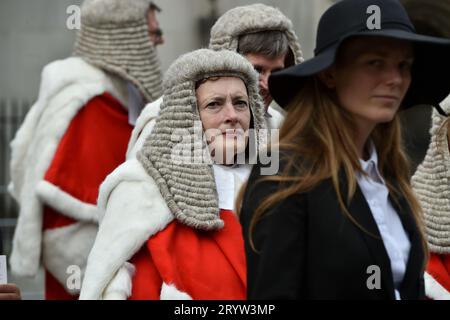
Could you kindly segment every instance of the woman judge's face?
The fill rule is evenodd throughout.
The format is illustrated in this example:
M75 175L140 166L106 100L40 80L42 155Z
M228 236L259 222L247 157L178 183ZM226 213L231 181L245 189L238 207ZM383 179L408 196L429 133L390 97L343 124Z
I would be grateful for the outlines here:
M335 88L340 105L353 115L358 127L372 130L377 124L392 121L411 83L411 68L413 61L413 48L409 42L381 37L363 37L353 39L343 45L338 55L337 63L320 76L328 87Z
M245 151L248 139L248 132L251 116L247 91L245 84L240 78L232 77L222 77L204 81L196 91L197 102L200 116L211 153L216 163L226 164L230 164L234 163L234 156Z

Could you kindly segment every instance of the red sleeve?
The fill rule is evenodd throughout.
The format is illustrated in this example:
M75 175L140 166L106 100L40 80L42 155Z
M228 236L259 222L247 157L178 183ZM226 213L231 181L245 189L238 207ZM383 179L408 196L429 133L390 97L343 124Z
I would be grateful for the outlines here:
M132 284L132 295L128 298L131 300L159 300L162 286L162 280L158 271L156 268L150 253L145 244L139 252L134 255L130 262L134 265L136 269Z
M431 253L427 268L427 272L441 285L448 291L450 292L450 254L439 254Z

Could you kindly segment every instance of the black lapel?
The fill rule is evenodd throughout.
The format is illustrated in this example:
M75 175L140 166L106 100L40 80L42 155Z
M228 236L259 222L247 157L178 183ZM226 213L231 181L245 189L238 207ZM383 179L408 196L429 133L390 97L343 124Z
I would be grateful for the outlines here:
M358 184L357 183L355 193L349 207L349 211L352 216L364 229L360 233L366 244L376 264L380 268L382 280L382 290L389 294L389 299L395 299L394 285L389 256L388 255L386 250L377 225L369 206ZM346 177L342 169L340 173L341 181L344 182L341 186L343 195L346 195L348 186Z
M419 232L410 207L405 198L402 195L396 202L393 197L389 196L390 200L393 206L399 215L400 219L405 230L409 237L411 245L410 252L404 277L400 290L402 299L416 299L420 298L417 291L419 278L423 270L424 253Z
M355 194L350 206L349 210L351 214L355 219L367 232L361 229L361 234L373 257L376 262L376 265L380 267L382 278L382 287L389 295L390 299L395 299L393 279L391 268L390 260L386 250L377 225L369 206L358 185Z

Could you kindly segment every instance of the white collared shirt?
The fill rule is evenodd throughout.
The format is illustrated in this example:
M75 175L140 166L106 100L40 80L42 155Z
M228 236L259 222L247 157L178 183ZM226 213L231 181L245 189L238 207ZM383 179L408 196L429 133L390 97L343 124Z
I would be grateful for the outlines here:
M235 200L241 186L247 180L250 173L252 167L248 165L242 165L230 167L214 164L213 167L215 181L218 194L219 206L220 209L231 210L235 212Z
M411 244L408 236L396 211L389 200L389 192L384 180L380 174L378 168L378 157L373 142L370 147L370 157L367 161L359 160L363 170L367 173L368 177L358 173L357 176L357 182L369 206L380 233L390 261L395 290L395 296L397 300L401 299L400 295L398 290L403 280L409 256Z

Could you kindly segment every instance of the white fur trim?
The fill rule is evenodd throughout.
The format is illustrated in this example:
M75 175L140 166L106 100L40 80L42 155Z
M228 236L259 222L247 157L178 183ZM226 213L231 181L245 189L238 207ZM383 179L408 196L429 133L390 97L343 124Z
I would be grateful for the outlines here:
M98 220L98 210L96 206L88 203L83 202L65 192L56 186L44 180L39 182L36 188L36 192L41 202L48 205L57 211L73 219L88 222L92 222L96 223Z
M267 128L270 129L280 129L284 120L285 116L279 111L275 108L273 107L274 101L268 108L268 113L272 116L268 118L266 118Z
M135 266L128 262L125 262L123 266L119 270L114 278L108 285L105 289L103 296L103 300L125 300L131 296L132 290L132 279L134 275L135 271Z
M163 99L163 95L159 99L153 102L146 105L137 119L136 124L132 132L129 142L126 155L127 159L135 158L137 151L141 149L146 138L151 132L155 123L157 117L159 113L161 104Z
M45 267L66 289L71 295L79 294L80 288L72 290L67 289L67 280L70 275L67 271L69 266L76 266L80 268L81 273L81 277L83 277L89 253L94 243L98 228L96 224L80 222L71 225L59 228L51 229L45 231L43 237L43 262Z
M119 268L135 254L147 240L151 236L162 230L173 220L173 216L162 197L156 184L136 159L132 159L127 161L110 174L101 186L98 201L100 212L100 225L97 237L88 259L88 263L81 293L80 299L98 299L102 297L105 289L111 281Z
M192 297L186 293L178 290L175 286L174 284L167 284L163 282L161 290L160 299L161 300L192 300Z
M11 144L11 182L9 189L13 197L18 201L20 208L18 220L13 241L13 249L10 261L12 271L18 275L31 276L36 274L40 264L41 251L42 213L42 205L36 194L36 186L38 182L42 181L61 139L74 116L89 100L98 95L108 92L120 100L120 96L111 80L112 78L99 69L94 67L77 57L73 57L52 62L43 69L40 89L38 99L29 112Z
M174 218L161 195L159 189L154 180L150 177L137 159L130 159L113 171L101 185L98 200L100 227L93 247L90 253L80 297L84 300L97 300L105 297L106 288L119 277L117 271L125 262L129 261L151 236L164 229ZM188 295L179 291L171 285L162 286L160 299L186 299ZM235 179L235 183L242 183L241 179Z
M430 275L429 273L425 272L424 276L425 284L425 288L426 296L434 300L450 300L450 292L445 288Z

